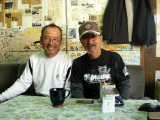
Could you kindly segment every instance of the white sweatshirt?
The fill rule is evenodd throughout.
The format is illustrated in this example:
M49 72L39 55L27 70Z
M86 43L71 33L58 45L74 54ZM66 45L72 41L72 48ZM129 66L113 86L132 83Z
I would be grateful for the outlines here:
M67 71L71 66L73 61L71 57L61 51L54 57L53 58L49 58L45 56L44 51L42 51L32 55L31 54L30 61L33 72L33 76L29 68L29 63L28 61L24 71L19 79L17 79L15 83L9 88L1 94L0 95L0 100L3 101L10 99L24 92L31 86L32 82L34 83L34 87L37 94L40 94L44 95L49 96L49 89L52 88L62 88L65 82L66 78ZM70 81L69 83L70 72L65 85L65 89L70 89Z

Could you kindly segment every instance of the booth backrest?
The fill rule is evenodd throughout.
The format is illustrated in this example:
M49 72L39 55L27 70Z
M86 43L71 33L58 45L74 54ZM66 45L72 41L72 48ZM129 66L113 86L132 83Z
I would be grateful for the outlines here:
M1 93L11 86L20 76L23 72L25 68L26 64L0 64L0 93ZM26 92L22 94L35 95L35 91L34 89L33 82L32 84Z
M126 65L128 70L130 74L130 97L136 99L138 99L144 97L145 84L144 73L143 67L139 65ZM2 92L11 86L17 79L18 78L19 78L25 68L25 65L27 64L0 64L0 93ZM33 84L30 87L24 94L34 95L35 92Z
M18 72L19 64L0 64L0 92L4 91L5 90L13 84L17 78Z
M145 85L144 70L142 66L138 65L127 65L127 68L129 72L130 76L130 97L136 99L140 99L144 97Z

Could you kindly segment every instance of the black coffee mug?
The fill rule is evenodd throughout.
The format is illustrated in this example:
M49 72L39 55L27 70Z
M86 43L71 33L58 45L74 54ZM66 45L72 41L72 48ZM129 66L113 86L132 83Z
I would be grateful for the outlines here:
M52 103L53 107L63 107L63 104L66 98L70 95L70 91L68 90L63 89L65 88L51 88L50 91L50 99ZM66 92L68 91L68 93L66 96Z

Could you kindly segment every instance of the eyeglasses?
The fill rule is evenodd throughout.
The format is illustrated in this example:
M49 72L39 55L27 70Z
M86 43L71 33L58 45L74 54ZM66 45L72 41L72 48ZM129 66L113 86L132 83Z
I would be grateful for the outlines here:
M88 40L92 40L93 42L97 41L98 37L98 36L93 35L95 34L88 34L90 35L86 35L82 36L80 40L82 41L80 42L86 43L84 42L88 42Z
M47 42L53 41L51 42L55 43L59 41L61 40L55 37L55 38L48 37L44 37L43 40L43 41L49 43Z

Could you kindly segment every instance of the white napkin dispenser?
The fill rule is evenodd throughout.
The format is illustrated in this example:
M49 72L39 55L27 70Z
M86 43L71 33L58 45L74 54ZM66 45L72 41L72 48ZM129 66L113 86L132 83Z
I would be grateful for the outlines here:
M100 97L101 109L103 113L110 113L115 112L115 96L118 96L119 94L118 90L115 88L115 84L111 83L101 83L100 86Z

